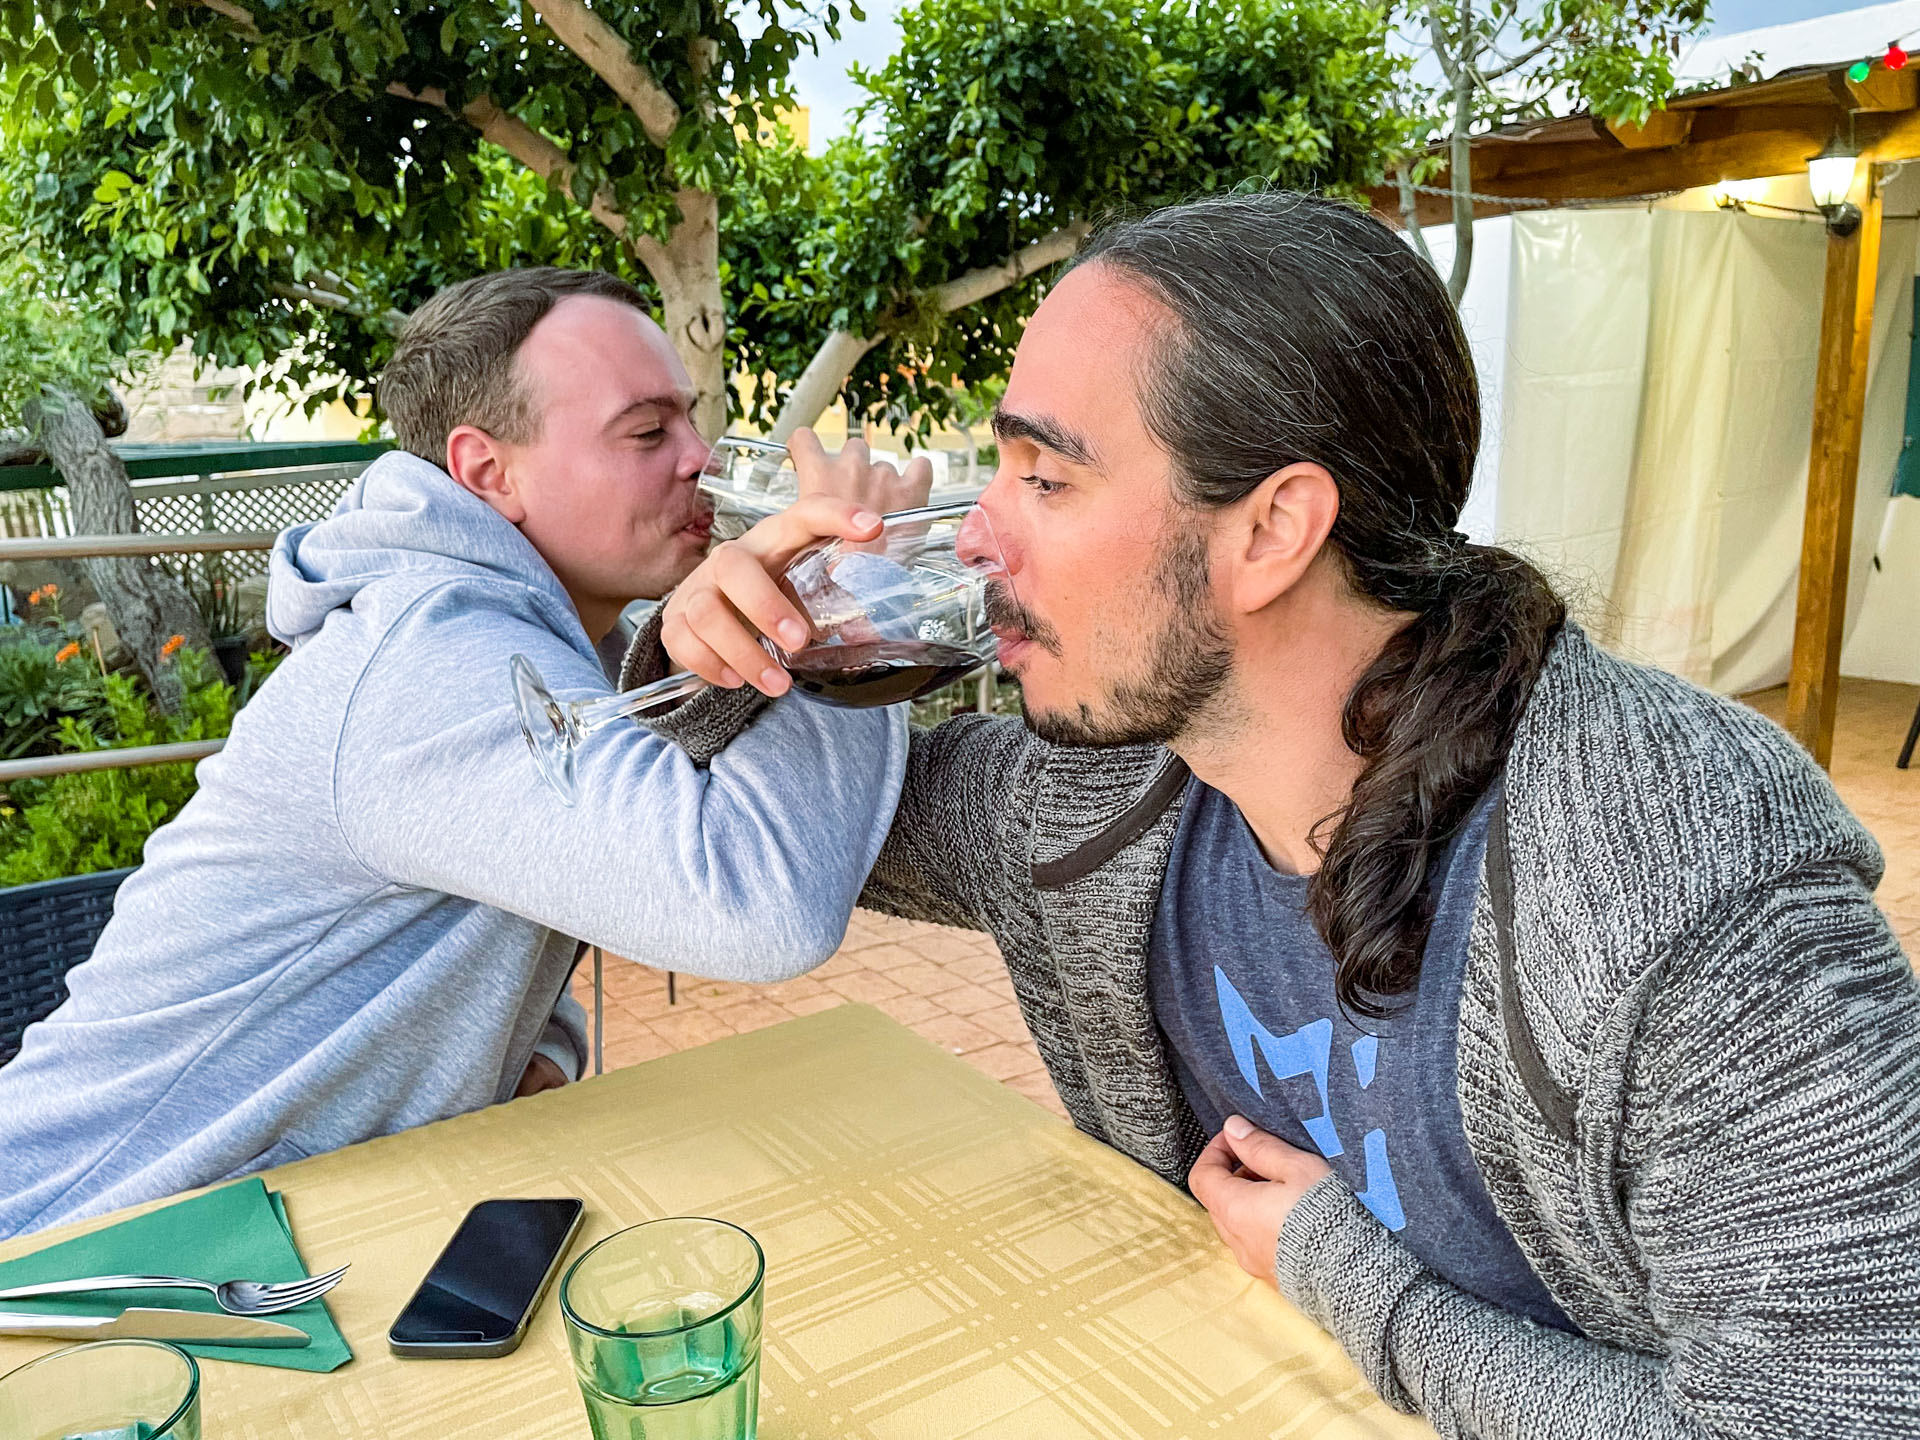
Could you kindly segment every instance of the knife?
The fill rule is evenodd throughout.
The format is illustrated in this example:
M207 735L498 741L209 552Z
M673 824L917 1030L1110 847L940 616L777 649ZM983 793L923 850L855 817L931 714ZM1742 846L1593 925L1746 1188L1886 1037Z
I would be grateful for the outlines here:
M142 1338L210 1345L245 1345L292 1348L307 1347L312 1341L307 1333L289 1325L254 1318L167 1308L127 1308L115 1317L0 1311L0 1336L47 1336L72 1339Z

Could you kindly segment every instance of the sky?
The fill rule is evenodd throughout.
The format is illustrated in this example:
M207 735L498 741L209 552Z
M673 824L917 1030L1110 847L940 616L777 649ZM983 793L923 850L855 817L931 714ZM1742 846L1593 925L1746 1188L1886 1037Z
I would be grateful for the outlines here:
M1857 0L1721 0L1712 7L1711 20L1704 33L1711 35L1732 33L1831 14L1857 7Z
M794 85L801 103L810 108L811 146L816 152L848 126L847 112L857 103L861 93L845 75L848 67L856 62L874 68L882 65L898 43L899 29L894 16L901 7L899 0L866 0L867 19L861 22L844 21L839 42L823 40L819 57L802 56L794 65ZM1858 7L1858 0L1716 0L1705 35L1720 35L1816 17Z

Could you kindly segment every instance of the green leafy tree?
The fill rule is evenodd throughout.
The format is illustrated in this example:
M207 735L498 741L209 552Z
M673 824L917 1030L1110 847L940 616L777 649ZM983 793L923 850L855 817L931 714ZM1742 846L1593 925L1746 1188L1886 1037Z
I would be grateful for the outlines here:
M648 284L700 394L699 423L718 433L735 376L748 378L737 406L789 429L843 394L860 417L943 414L955 386L1003 368L1039 273L1066 254L1098 213L1255 178L1357 191L1406 138L1385 100L1395 77L1380 10L1316 0L1257 0L1230 13L1155 0L1143 12L1079 0L929 0L903 18L903 52L871 76L863 133L809 157L773 123L795 54L840 23L834 3L815 15L786 0L666 5L655 0L315 0L0 0L0 97L14 117L0 179L21 200L26 223L65 258L67 288L125 295L121 348L193 339L203 356L269 371L269 383L322 396L362 392L385 358L395 322L439 285L503 263L598 265Z
M1385 102L1402 68L1387 52L1382 11L1324 0L1247 0L1230 8L1160 0L1138 9L1092 0L923 0L899 17L906 44L878 71L856 74L869 95L858 118L875 143L843 142L809 170L768 156L746 222L755 244L733 256L760 368L798 377L773 429L781 438L843 395L855 415L891 421L946 418L958 387L1005 373L1040 282L1101 218L1240 184L1267 183L1355 195L1381 177L1383 158L1405 142L1404 124Z
M783 0L759 0L755 35L713 0L658 5L621 0L420 0L237 4L226 0L12 0L4 7L9 97L38 120L20 128L21 148L37 164L28 189L35 221L64 236L63 253L92 280L127 290L149 339L197 339L217 359L254 366L280 361L283 384L308 386L338 375L350 391L378 370L396 318L439 284L478 269L471 237L490 221L507 221L512 258L524 263L573 258L645 275L659 296L665 325L693 376L707 421L723 411L726 324L717 257L719 193L763 107L783 97L788 64L810 37ZM540 225L569 209L593 220L607 236L584 244L572 224ZM497 153L541 183L535 192L501 173Z
M1417 248L1432 263L1418 217L1415 185L1446 168L1455 246L1447 285L1456 305L1465 291L1473 258L1472 137L1485 130L1582 106L1604 122L1639 126L1673 91L1672 62L1683 38L1705 24L1708 0L1554 0L1523 4L1521 0L1404 0L1395 17L1419 57L1400 98L1400 107L1415 120L1415 142L1395 168L1403 220ZM1430 141L1432 152L1418 153Z

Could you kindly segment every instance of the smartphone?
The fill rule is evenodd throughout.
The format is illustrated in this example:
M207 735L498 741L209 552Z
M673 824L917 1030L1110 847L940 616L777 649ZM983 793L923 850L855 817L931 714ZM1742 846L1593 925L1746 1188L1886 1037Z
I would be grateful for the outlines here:
M555 1276L581 1223L584 1207L578 1198L552 1199L490 1199L476 1204L466 1216L388 1332L390 1349L397 1356L424 1358L476 1358L508 1355L520 1346L534 1310Z

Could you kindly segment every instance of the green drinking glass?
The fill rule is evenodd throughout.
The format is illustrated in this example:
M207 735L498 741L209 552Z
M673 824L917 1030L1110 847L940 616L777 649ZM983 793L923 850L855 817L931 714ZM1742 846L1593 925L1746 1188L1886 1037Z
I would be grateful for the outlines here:
M126 1339L94 1342L60 1349L0 1376L0 1435L12 1440L201 1440L198 1367L187 1352L164 1342Z
M765 1258L755 1238L735 1225L703 1217L652 1221L614 1234L587 1251L567 1272L559 1292L571 1354L595 1440L754 1440L757 1430Z

